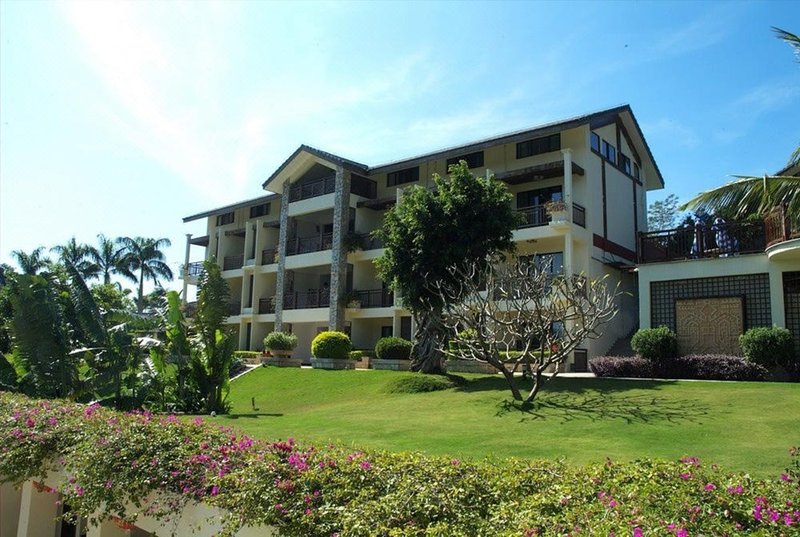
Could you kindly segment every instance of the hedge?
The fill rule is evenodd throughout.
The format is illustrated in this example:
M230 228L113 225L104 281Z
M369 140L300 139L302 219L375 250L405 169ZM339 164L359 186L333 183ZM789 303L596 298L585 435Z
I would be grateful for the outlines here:
M352 345L349 336L343 332L335 331L322 331L313 340L311 346L312 355L317 358L336 359L340 359L345 360L349 358L349 354L352 349Z
M590 369L597 377L662 378L716 380L757 381L766 380L768 373L765 368L740 357L720 355L690 355L656 363L639 357L597 357L589 361Z
M197 501L228 510L220 537L231 536L242 525L272 525L283 535L311 537L352 536L443 536L655 535L790 535L800 529L800 461L794 448L787 473L769 480L755 480L744 474L730 473L691 457L674 462L645 460L572 467L562 461L492 460L474 462L412 453L396 453L300 444L290 439L270 442L251 439L224 427L206 425L200 418L186 419L142 413L129 414L63 401L39 401L1 393L0 406L0 481L17 483L42 477L56 464L61 464L64 477L57 487L75 514L95 520L118 516L125 522L136 523L136 514L124 511L126 505L141 505L137 510L165 521L190 502Z
M788 329L780 327L756 327L748 330L743 334L739 336L739 343L746 358L755 363L768 367L779 365L790 371L795 369L794 343L791 333Z
M385 337L378 340L375 347L375 352L376 358L383 360L406 360L410 359L412 347L411 341L398 337Z
M277 331L273 331L264 338L264 347L269 350L288 351L294 350L298 343L298 338L296 335Z

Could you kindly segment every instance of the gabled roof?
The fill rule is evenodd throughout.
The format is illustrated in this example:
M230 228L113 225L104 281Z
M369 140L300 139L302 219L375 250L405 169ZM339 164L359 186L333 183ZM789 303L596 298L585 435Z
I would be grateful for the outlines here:
M183 218L184 223L221 214L224 214L237 209L260 204L279 198L278 194L271 194L262 196L244 201L210 210Z
M337 164L352 171L355 171L366 174L369 170L368 166L325 151L303 144L302 143L281 165L262 185L265 190L268 184L276 177L301 153L305 152L332 163Z

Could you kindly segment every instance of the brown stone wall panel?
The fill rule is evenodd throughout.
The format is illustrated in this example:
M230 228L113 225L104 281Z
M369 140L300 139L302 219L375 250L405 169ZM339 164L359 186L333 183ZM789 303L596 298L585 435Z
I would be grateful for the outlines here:
M722 298L688 299L676 301L676 321L679 350L681 354L723 354L736 356L741 354L738 338L744 331L743 301L741 297L726 297Z

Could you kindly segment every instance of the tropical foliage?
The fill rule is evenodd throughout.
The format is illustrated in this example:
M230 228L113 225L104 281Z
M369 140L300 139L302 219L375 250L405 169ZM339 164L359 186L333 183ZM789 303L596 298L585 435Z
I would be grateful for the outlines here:
M134 278L138 283L137 309L140 314L144 308L144 284L146 280L150 280L158 287L160 283L159 278L171 280L173 275L171 270L165 261L165 256L161 249L172 245L168 238L159 238L159 239L139 237L122 237L116 240L123 249L125 258L126 272L132 275L139 274Z
M755 480L748 475L728 472L691 456L672 462L645 460L621 463L611 461L575 468L560 462L513 460L468 461L410 453L394 453L298 444L291 439L271 442L255 440L223 428L204 424L201 419L180 420L173 416L154 417L148 413L126 414L59 401L40 401L0 393L0 445L0 477L8 483L42 478L54 469L61 470L55 486L72 509L70 516L85 516L91 524L114 517L134 524L140 512L165 522L187 505L198 501L225 510L221 536L231 536L242 526L270 525L285 536L456 536L643 535L790 535L800 529L800 515L796 503L800 490L800 461L794 448L786 472L771 479ZM136 512L126 510L136 504Z
M443 304L425 282L448 281L452 276L449 270L455 264L478 262L488 263L501 252L514 250L512 234L519 222L518 216L511 207L512 196L503 184L492 177L474 177L465 161L449 167L449 175L445 177L433 176L434 189L415 186L406 189L399 203L388 211L381 232L387 252L376 262L382 280L388 283L402 298L403 304L416 318L417 331L414 338L415 347L413 369L428 372L438 372L442 370L444 358L440 350L447 336L441 321Z

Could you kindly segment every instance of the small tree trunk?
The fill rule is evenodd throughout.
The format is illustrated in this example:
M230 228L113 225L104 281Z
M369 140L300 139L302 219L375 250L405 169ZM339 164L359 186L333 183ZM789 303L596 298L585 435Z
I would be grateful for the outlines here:
M532 388L524 402L529 403L533 401L540 390L543 382L542 368L536 367L534 375L534 383Z
M140 273L139 284L138 294L137 307L137 313L141 314L143 310L143 290L144 276L143 271Z
M412 371L434 374L440 374L444 372L443 362L444 357L441 351L441 345L446 338L446 333L441 321L440 312L425 312L419 316L419 323L415 334L414 357L410 367Z
M513 371L510 371L503 367L500 369L512 393L514 399L518 401L522 401L521 393L516 385Z

